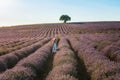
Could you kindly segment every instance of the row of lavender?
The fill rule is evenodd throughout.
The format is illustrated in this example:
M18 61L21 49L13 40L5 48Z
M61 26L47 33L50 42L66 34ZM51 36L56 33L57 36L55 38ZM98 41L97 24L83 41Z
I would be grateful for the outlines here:
M45 70L44 67L48 60L53 54L51 54L52 45L54 45L50 42L46 44L32 54L20 61L16 64L16 66L11 69L6 70L4 73L0 74L0 80L32 80L36 77L38 72L42 72L42 70Z
M34 39L30 40L28 40L18 41L10 42L9 44L9 42L5 44L1 44L0 49L0 56L11 52L22 48L30 45L35 43L39 41L40 40Z
M44 39L36 43L31 45L18 50L12 52L8 54L1 56L0 57L0 72L2 72L6 70L7 69L11 68L18 62L22 59L33 53L35 51L46 43L51 39L49 38L45 38L47 39Z
M101 52L101 55L103 55L107 57L111 60L116 62L120 62L120 53L119 55L120 51L120 41L119 34L107 35L109 34L83 34L79 35L74 35L78 37L75 38L78 38L78 41L80 36L80 40L84 41L84 43L85 43L92 47L96 50ZM78 47L75 47L76 50Z
M98 51L90 45L88 44L93 44L88 41L90 40L84 40L83 37L76 38L70 37L70 40L74 49L77 51L80 58L81 59L84 61L85 66L87 70L87 71L91 77L91 80L104 80L102 79L109 80L119 80L120 78L120 64L109 60L106 56L100 54L102 54L102 53Z
M3 39L9 39L7 38L11 39L14 38L14 39L29 38L35 38L42 37L43 38L48 37L52 37L55 35L53 34L57 32L63 35L66 34L70 33L74 28L73 28L71 24L42 24L38 25L30 25L26 26L28 25L23 26L25 25L21 26L23 25L14 27L0 29L0 38Z
M28 42L34 42L38 40L36 39L26 39L22 40L16 40L12 41L11 39L11 41L7 41L1 42L0 47L6 47L4 48L8 47L6 48L16 46L18 45L21 45Z
M51 70L46 78L46 80L78 80L77 77L77 73L78 73L77 69L77 65L78 63L77 62L75 53L72 51L70 46L66 38L61 38L60 42L59 43L59 47L58 45L59 50L55 55L53 61L53 66L52 70Z

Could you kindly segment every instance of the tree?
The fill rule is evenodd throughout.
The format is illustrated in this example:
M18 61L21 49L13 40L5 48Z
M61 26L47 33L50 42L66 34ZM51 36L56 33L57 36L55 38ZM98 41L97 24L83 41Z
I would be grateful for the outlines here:
M59 20L64 21L65 24L66 22L72 20L70 19L72 18L67 15L62 15Z

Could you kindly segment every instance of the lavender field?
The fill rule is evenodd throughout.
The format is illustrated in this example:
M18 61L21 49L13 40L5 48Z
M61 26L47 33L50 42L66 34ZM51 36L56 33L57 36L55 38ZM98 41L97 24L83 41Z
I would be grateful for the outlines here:
M25 25L6 27L1 27L0 30L0 80L120 80L120 22L84 22L79 23L75 22L77 23L65 23L45 24ZM60 34L60 40L58 44L58 48L59 50L54 54L52 53L52 49L53 45L52 40L53 37L56 32Z

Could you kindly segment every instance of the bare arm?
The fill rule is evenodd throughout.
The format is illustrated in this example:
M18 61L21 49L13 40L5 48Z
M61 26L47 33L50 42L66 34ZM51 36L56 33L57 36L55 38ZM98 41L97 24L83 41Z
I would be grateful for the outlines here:
M52 40L52 45L54 43L55 39L54 37Z

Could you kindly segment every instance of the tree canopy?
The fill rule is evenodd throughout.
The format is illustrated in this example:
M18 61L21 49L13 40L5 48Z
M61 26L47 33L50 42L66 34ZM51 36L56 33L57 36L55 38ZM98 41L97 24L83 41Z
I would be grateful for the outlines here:
M66 22L72 20L70 19L72 18L67 15L62 15L59 20L64 21L65 24Z

